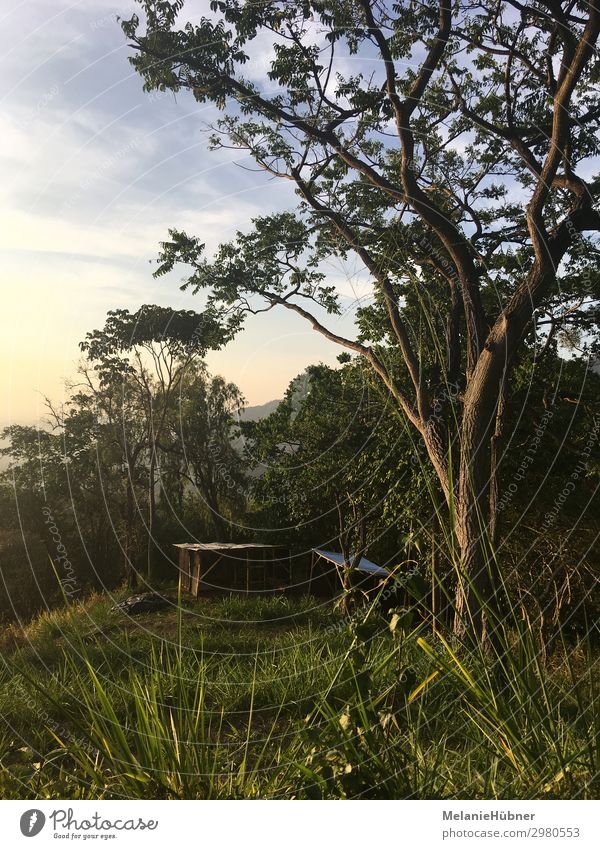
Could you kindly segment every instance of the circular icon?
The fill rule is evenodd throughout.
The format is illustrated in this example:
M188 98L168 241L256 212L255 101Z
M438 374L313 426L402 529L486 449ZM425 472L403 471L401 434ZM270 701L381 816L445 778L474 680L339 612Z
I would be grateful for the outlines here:
M41 832L45 824L45 815L40 809L31 809L23 813L20 820L20 828L23 835L29 837L35 836Z

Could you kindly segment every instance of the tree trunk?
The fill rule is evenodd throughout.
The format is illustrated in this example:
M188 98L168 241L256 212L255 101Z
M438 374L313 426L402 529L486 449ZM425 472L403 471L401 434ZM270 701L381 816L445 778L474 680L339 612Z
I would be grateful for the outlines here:
M489 535L491 548L494 556L499 536L498 532L499 514L499 473L502 451L504 421L506 414L506 382L504 374L500 386L494 432L491 439L490 478L490 530Z
M156 460L154 450L152 451L149 470L149 497L148 520L147 574L147 578L150 583L154 577L156 558L156 549L154 535L156 508L155 478Z
M223 542L227 542L227 533L226 526L219 508L218 497L210 485L205 488L205 496L207 505L209 509L212 525L218 541Z
M491 442L496 413L496 402L482 391L466 398L461 433L461 449L458 488L456 504L456 536L460 552L458 568L455 608L454 631L457 636L463 637L470 633L484 643L489 635L490 617L496 614L495 590L496 586L496 564L490 550L490 486Z
M225 524L221 515L216 507L211 507L211 515L213 527L218 541L223 542L227 542L227 533Z
M131 478L131 470L128 468L126 487L126 510L125 547L125 570L127 586L131 588L135 588L137 584L137 574L133 562L133 535L134 513L134 505L133 490Z

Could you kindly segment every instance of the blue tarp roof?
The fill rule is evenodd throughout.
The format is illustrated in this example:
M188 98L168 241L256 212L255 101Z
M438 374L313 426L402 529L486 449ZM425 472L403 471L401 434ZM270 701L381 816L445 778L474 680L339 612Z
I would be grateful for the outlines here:
M390 573L387 569L378 565L363 557L357 567L359 571L383 577L388 577ZM344 558L341 553L317 549L312 550L325 559L340 566L344 565Z

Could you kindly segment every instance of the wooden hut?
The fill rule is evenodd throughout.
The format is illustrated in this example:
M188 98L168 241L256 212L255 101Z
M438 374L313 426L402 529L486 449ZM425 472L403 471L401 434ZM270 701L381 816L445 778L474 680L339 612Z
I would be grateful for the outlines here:
M292 585L292 571L290 551L280 546L251 543L238 544L232 543L183 543L174 545L179 549L179 579L181 592L190 593L195 597L211 593L262 594L282 592Z

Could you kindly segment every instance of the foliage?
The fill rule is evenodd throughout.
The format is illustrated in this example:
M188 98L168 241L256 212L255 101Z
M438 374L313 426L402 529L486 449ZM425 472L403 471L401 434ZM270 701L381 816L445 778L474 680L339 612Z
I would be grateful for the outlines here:
M243 516L246 492L246 476L239 450L239 435L238 418L245 401L238 387L219 376L210 376L205 367L200 367L183 381L180 389L176 413L169 422L168 444L164 453L161 476L166 493L174 493L179 485L182 500L187 483L191 486L190 498L196 497L199 507L203 507L217 539L225 541L230 535L236 521ZM172 475L169 482L169 467Z
M336 496L343 495L345 509L357 503L369 517L368 556L377 562L409 569L417 567L426 577L433 545L437 552L439 574L447 596L455 579L451 528L440 522L434 506L443 500L420 443L413 440L388 396L384 396L358 358L337 368L312 367L292 381L279 408L263 421L245 424L247 461L256 467L252 496L262 525L280 529L282 538L295 538L299 546L339 548ZM495 551L511 600L524 604L549 639L558 619L581 630L597 608L598 559L596 554L599 444L597 437L600 415L597 399L600 378L577 360L563 361L549 348L542 359L529 358L515 372L512 398L505 411L511 438L500 442L502 457L498 512L502 537ZM573 474L577 474L576 486L569 486L568 500L560 495Z
M355 510L368 521L367 544L371 557L395 564L411 527L417 523L423 545L430 535L426 515L431 513L431 501L416 461L412 434L406 430L389 395L385 395L360 360L356 359L334 370L323 365L312 366L292 381L276 411L264 420L244 424L247 461L256 468L253 493L262 521L270 527L280 528L287 535L294 533L299 545L339 546L339 510L347 517ZM353 527L353 537L357 537L358 529Z
M124 577L133 585L141 572L151 576L160 549L179 538L189 518L194 530L203 536L221 515L233 518L244 504L239 492L230 495L230 479L242 490L244 478L235 447L235 417L244 400L236 386L209 374L198 354L209 344L217 344L214 325L196 314L146 306L133 315L123 310L110 313L104 328L88 334L82 345L86 357L79 366L80 381L66 385L66 400L60 408L47 401L48 421L44 427L14 425L3 430L4 445L0 451L10 462L0 477L3 526L15 539L22 535L26 544L5 546L7 592L22 595L15 574L27 575L27 546L33 555L29 610L23 598L18 610L27 613L40 608L40 594L47 605L61 597L49 560L59 562L59 584L71 594L82 594L93 588L112 587ZM198 518L198 497L210 508ZM35 579L43 583L43 591L35 589ZM8 598L2 612L10 614Z

